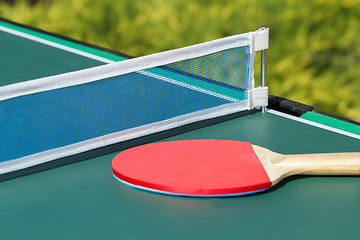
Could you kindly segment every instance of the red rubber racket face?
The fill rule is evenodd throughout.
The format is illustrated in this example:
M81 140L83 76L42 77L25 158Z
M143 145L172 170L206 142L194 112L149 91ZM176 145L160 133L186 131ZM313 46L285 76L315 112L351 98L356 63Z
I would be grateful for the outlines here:
M117 155L112 162L113 173L116 178L125 184L135 188L167 194L176 195L205 197L220 196L231 196L247 194L258 192L270 188L272 184L250 143L244 142L224 140L186 140L184 141L164 142L145 145L140 146L129 149Z

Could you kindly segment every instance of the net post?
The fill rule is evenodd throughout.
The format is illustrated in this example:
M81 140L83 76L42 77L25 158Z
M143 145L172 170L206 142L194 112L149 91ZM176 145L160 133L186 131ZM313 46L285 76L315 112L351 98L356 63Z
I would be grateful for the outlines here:
M267 83L267 49L263 49L262 51L261 49L261 87L265 87ZM261 106L262 112L265 112L266 110L266 106ZM269 27L265 26L264 26L260 28L262 29L266 29Z

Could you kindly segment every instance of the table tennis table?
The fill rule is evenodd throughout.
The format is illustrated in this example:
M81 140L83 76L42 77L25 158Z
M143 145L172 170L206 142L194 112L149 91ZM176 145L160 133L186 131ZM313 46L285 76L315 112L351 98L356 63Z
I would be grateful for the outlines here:
M130 147L150 142L192 139L223 139L247 141L283 154L290 154L330 152L360 152L360 127L356 122L348 121L319 113L311 107L275 96L270 96L268 111L264 112L257 110L237 113L188 125L98 149L20 171L0 176L0 239L7 239L221 239L327 239L352 238L359 235L360 189L360 177L328 177L294 176L283 181L271 190L254 195L225 198L199 198L167 196L132 189L122 185L113 178L111 170L111 160L120 152ZM120 53L81 42L1 19L0 24L0 86L102 65L115 61L121 61L130 57ZM24 36L3 30L4 27L24 33Z

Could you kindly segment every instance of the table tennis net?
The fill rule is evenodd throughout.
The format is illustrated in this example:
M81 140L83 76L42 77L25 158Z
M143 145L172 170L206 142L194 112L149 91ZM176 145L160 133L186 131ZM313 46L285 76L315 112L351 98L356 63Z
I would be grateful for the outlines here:
M0 174L25 168L117 143L137 138L204 120L251 109L258 106L266 105L267 95L263 88L254 88L253 69L256 47L256 31L202 44L128 60L93 68L1 87L0 106L1 141L0 146ZM263 37L259 40L264 41Z

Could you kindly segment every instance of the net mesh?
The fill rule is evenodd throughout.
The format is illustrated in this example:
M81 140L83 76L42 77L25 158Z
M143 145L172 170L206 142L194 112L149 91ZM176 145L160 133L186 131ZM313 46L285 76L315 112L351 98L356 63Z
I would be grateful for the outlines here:
M234 102L246 99L246 90L250 80L249 75L250 60L249 45L225 50L218 52L161 66L107 78L88 83L31 94L5 100L0 102L0 124L1 128L0 135L0 162L16 159L53 149L59 148L100 137L145 125L158 122Z
M249 68L250 60L249 56L250 52L249 46L243 46L229 49L196 58L189 59L166 65L164 68L171 71L200 80L212 83L221 86L241 91L245 91L248 87L247 84L249 76Z

